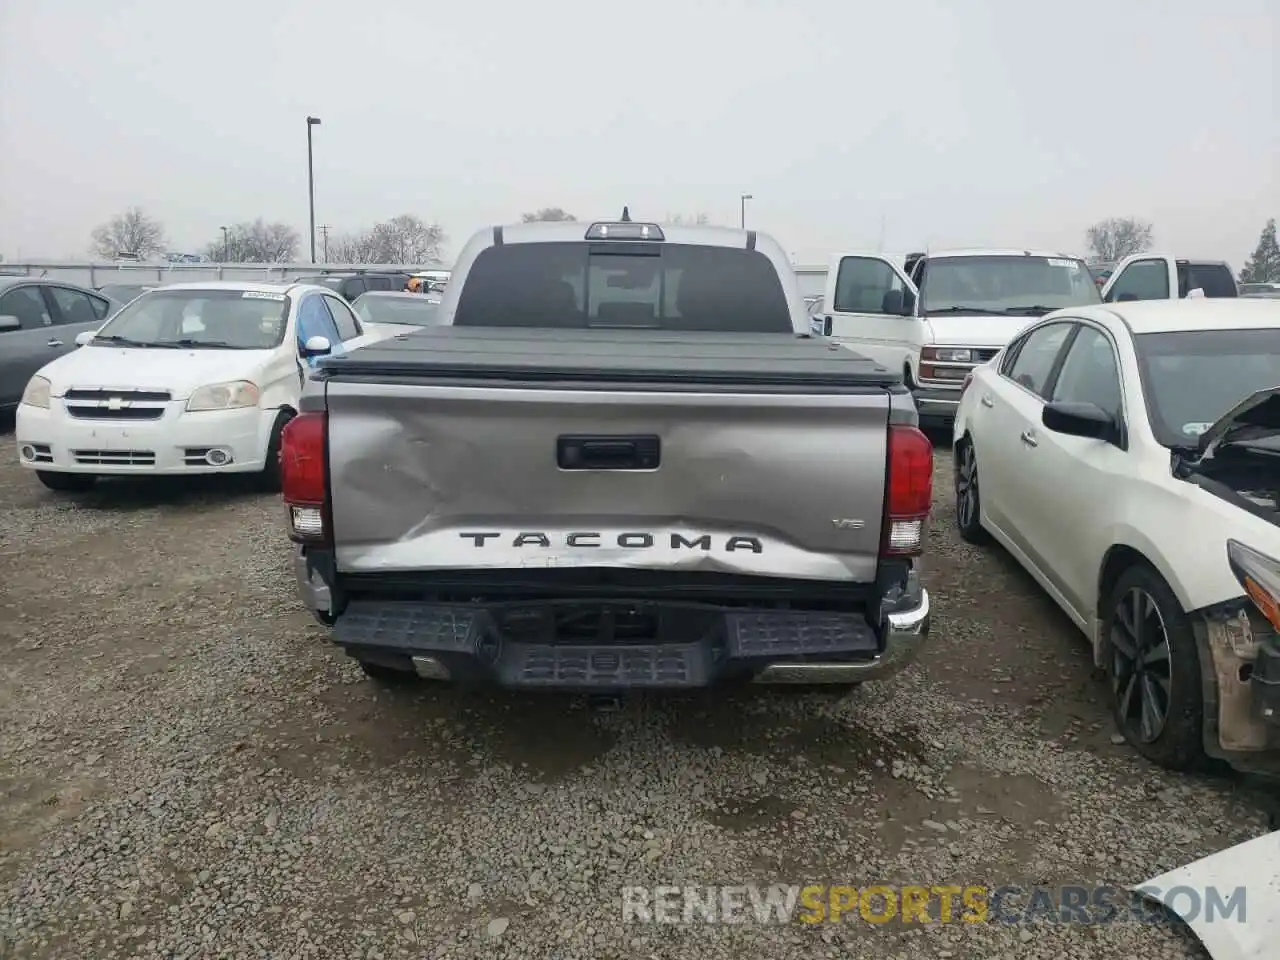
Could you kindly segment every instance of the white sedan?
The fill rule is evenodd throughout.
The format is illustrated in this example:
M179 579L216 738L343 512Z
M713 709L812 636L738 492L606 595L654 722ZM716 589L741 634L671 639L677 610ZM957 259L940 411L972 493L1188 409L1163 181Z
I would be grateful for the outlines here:
M957 525L969 542L999 541L1037 580L1092 642L1096 664L1108 671L1113 710L1120 732L1148 759L1172 769L1189 769L1214 756L1241 768L1275 767L1280 759L1280 586L1280 330L1280 303L1265 300L1203 299L1165 302L1127 302L1057 311L1028 326L990 362L975 369L966 382L954 427Z
M86 490L99 476L256 473L266 488L277 486L279 439L284 424L294 415L306 373L320 355L348 351L384 334L364 330L348 304L327 288L301 284L215 282L166 286L143 293L97 329L77 336L79 348L45 365L27 384L15 418L18 460L53 491Z

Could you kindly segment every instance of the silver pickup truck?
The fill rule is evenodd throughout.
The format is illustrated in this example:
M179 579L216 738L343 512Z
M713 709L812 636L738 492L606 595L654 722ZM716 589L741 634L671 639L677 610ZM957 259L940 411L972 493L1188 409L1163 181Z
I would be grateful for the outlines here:
M439 310L443 324L320 361L282 441L282 482L301 598L339 644L376 680L417 676L465 683L610 692L622 689L700 687L723 681L854 683L890 675L915 656L928 634L929 602L918 568L931 500L932 453L900 374L813 335L793 273L779 244L755 231L621 223L537 223L484 230L464 247ZM323 355L328 345L316 337L307 349Z

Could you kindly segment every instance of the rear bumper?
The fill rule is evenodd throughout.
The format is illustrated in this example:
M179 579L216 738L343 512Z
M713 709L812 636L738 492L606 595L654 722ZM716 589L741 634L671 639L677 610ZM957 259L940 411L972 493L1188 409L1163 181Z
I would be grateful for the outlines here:
M352 657L436 679L476 685L604 692L617 690L701 688L735 680L769 684L840 684L889 678L916 659L928 638L931 618L928 593L921 587L912 606L888 614L877 630L862 613L623 601L541 601L490 605L370 599L348 601L337 618L326 615L334 607L332 590L299 549L294 557L301 600L332 630L331 639ZM663 627L641 639L624 637L623 622L638 610ZM591 622L590 635L566 639L556 625L565 619Z

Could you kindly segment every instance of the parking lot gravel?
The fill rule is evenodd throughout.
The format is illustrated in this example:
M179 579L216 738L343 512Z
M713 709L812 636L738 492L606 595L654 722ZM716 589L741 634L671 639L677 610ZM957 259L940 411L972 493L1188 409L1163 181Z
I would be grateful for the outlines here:
M735 691L625 700L612 709L575 698L467 692L426 685L381 690L333 648L294 598L279 500L220 483L110 484L75 498L50 494L5 455L0 480L0 954L16 958L648 958L1166 958L1206 956L1179 924L872 924L851 913L841 924L624 924L623 886L773 884L1132 884L1267 831L1258 788L1227 775L1186 778L1159 771L1116 742L1083 638L1003 552L960 544L950 524L950 452L940 447L928 579L936 610L931 650L899 678L843 694Z

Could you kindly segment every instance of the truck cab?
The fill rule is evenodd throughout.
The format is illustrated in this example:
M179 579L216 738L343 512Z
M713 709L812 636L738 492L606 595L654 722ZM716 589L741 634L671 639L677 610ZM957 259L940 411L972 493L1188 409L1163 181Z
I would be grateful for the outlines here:
M1209 298L1236 298L1239 294L1234 276L1228 264L1221 261L1178 259L1168 255L1144 253L1127 257L1118 263L1102 291L1104 302L1183 299L1193 295Z
M966 374L975 366L993 358L1026 323L1053 310L1101 302L1099 291L1084 261L1052 252L1006 249L977 249L911 253L902 259L880 253L851 252L835 255L829 268L822 314L813 327L892 370L902 370L923 421L942 425L952 420Z

